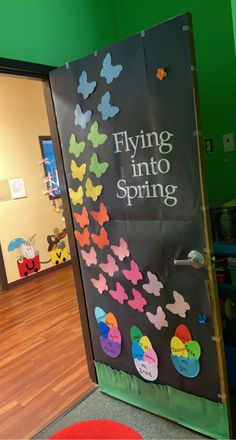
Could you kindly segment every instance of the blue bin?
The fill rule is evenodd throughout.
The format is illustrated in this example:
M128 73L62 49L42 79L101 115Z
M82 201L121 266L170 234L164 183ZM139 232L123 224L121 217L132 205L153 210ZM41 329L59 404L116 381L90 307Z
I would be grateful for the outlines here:
M236 347L228 346L226 344L225 348L226 360L228 377L229 387L233 389L236 389Z

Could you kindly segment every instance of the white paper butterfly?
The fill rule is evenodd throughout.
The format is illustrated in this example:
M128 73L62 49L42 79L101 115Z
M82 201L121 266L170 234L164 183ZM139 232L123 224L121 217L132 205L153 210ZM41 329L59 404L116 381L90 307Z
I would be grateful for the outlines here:
M156 328L156 329L161 330L163 326L164 327L168 327L168 323L166 319L166 316L161 306L157 307L156 315L155 315L150 312L146 312L146 315L148 319Z
M172 313L184 318L186 317L186 313L189 309L190 311L190 305L187 303L182 295L176 291L174 291L173 294L175 302L175 303L166 305L166 309L170 311Z

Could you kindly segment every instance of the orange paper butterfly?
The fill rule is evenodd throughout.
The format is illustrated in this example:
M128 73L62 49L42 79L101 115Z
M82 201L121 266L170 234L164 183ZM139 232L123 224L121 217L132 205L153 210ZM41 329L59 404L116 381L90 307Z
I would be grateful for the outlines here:
M82 228L86 227L85 226L90 224L90 223L87 210L84 206L81 214L77 213L74 213L74 217L76 221L80 226Z
M90 234L87 226L83 231L81 234L79 231L75 230L74 233L75 236L77 241L78 241L81 247L83 247L90 244Z
M104 223L110 220L109 219L109 218L106 206L105 205L102 201L99 206L99 211L91 211L90 213L94 220L98 222L100 226L103 226Z
M160 80L162 80L167 77L167 73L164 68L158 68L156 72L156 77Z
M109 240L108 235L104 227L102 227L101 226L99 235L93 234L91 234L91 237L93 241L99 248L99 249L103 249L106 245L110 245L110 241Z

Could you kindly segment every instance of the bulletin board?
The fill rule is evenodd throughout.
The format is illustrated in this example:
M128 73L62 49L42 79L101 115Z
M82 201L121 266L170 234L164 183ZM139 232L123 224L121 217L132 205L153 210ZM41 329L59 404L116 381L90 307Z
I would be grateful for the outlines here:
M186 258L191 249L203 250L205 245L204 227L197 147L197 131L193 90L193 71L189 32L189 15L185 14L174 19L149 29L80 60L68 64L51 72L51 83L74 222L74 234L77 242L95 362L112 370L141 380L148 384L169 387L214 403L218 409L221 401L218 365L210 299L207 286L208 272L206 268L198 269L174 265L174 260Z

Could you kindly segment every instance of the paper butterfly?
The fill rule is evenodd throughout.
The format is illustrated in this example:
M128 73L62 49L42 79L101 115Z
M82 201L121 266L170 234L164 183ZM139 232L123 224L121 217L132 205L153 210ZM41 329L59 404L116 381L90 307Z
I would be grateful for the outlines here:
M110 92L107 92L102 96L100 104L97 107L98 111L102 114L102 120L106 121L107 119L112 118L120 111L119 107L115 106L111 106L110 103L111 96Z
M106 284L106 279L102 273L100 273L99 276L99 278L97 279L92 278L91 281L94 286L98 291L101 295L105 290L106 292L108 289L107 282Z
M94 201L96 201L100 195L102 191L103 187L102 185L93 186L92 182L90 178L87 178L85 186L86 188L86 196Z
M99 211L91 211L90 214L94 220L98 222L100 226L103 226L104 223L108 221L109 221L109 217L107 211L107 209L104 203L102 201L99 206Z
M89 251L81 250L81 254L83 259L88 267L89 267L93 264L96 265L97 263L97 255L95 250L94 247L91 247Z
M94 148L96 148L100 145L103 145L104 143L107 139L107 135L105 134L99 133L98 128L98 123L97 121L93 121L95 122L91 125L89 134L88 135L88 141L89 139L92 143Z
M107 256L107 263L103 263L99 264L99 267L106 273L111 277L115 274L114 273L118 271L119 269L119 268L116 263L114 258L109 254Z
M112 245L111 248L114 254L118 257L121 262L122 260L123 262L124 258L129 257L130 253L126 242L123 238L120 238L119 245L119 246Z
M79 104L77 104L75 110L75 120L74 122L77 127L78 125L83 129L85 129L87 125L90 121L92 116L92 111L89 110L83 113L81 108Z
M175 314L183 318L187 317L186 316L186 313L189 309L190 311L190 305L187 303L182 295L176 291L174 291L173 294L175 302L174 304L167 304L165 308L174 314Z
M75 236L77 241L78 241L81 247L83 247L90 244L90 236L88 228L86 227L81 234L79 231L75 230L74 233Z
M130 270L125 270L127 269L122 270L122 272L126 279L130 280L133 283L131 284L137 285L138 281L142 279L143 277L136 262L133 260L131 260L130 265Z
M125 291L123 286L118 282L116 282L116 290L109 290L109 294L117 301L121 304L123 304L125 300L129 299L128 298L128 296Z
M163 284L159 281L156 275L149 271L148 270L147 274L149 281L149 283L142 286L145 291L156 296L160 296L160 289L164 288L163 287Z
M117 65L113 66L111 63L111 54L109 53L107 53L103 61L103 66L100 73L100 76L105 78L107 83L108 84L112 83L113 80L119 76L123 68L123 66L121 65Z
M82 186L79 186L77 190L78 191L75 191L71 188L69 188L69 195L72 202L75 207L78 204L82 205L83 203L83 190Z
M83 153L83 152L85 148L85 142L82 142L84 141L78 143L76 142L76 138L74 134L71 134L69 142L69 152L75 156L77 158L79 158L81 153Z
M147 303L146 299L142 296L140 292L134 288L132 288L132 293L134 298L133 299L128 301L128 304L132 309L137 310L141 312L144 312L144 307Z
M99 235L93 234L91 234L91 237L93 241L99 248L99 249L103 249L106 246L110 245L110 241L109 240L108 235L104 227L101 227Z
M97 178L100 178L106 171L109 165L107 162L99 162L98 157L96 153L93 153L90 159L90 163L89 170L95 174Z
M161 306L157 307L156 315L155 315L150 312L146 312L146 315L149 321L154 325L156 329L161 330L163 326L164 327L168 327L168 323L166 319L166 316Z
M86 207L84 207L82 208L82 212L81 214L77 213L74 213L74 217L76 221L80 226L82 228L86 227L85 226L90 224L90 223L87 210Z
M72 178L75 179L79 179L81 183L83 179L83 178L86 173L86 163L81 164L83 165L78 166L74 160L72 160L71 163Z
M78 93L82 94L84 99L85 99L89 98L87 97L92 94L96 87L97 83L96 81L88 82L87 72L85 71L83 71L80 76L79 80L79 84L77 90Z

